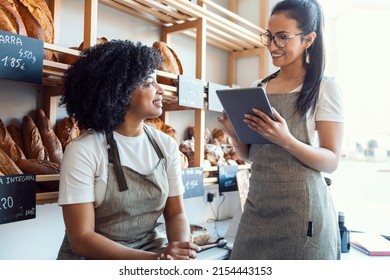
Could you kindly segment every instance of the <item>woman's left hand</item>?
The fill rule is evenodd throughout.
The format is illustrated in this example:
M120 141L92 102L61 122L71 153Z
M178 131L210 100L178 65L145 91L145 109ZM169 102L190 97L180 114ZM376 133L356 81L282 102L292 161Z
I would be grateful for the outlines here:
M189 260L194 259L197 257L197 253L200 249L199 246L192 242L185 242L173 241L175 242L170 242L168 245L162 252L167 260L171 259L180 260Z
M273 108L272 108L274 116L276 120L276 122L269 117L263 112L259 110L254 108L253 111L256 115L245 114L244 122L247 123L250 128L260 134L265 138L269 140L273 143L283 147L287 147L290 142L292 136L290 132L287 124L284 118L282 118L280 114Z

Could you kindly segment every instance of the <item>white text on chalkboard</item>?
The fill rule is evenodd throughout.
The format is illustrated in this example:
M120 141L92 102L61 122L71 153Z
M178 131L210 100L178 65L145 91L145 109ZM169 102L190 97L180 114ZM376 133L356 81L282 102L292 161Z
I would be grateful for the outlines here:
M23 46L23 44L21 38L11 35L1 35L0 33L0 43L3 44L7 44Z

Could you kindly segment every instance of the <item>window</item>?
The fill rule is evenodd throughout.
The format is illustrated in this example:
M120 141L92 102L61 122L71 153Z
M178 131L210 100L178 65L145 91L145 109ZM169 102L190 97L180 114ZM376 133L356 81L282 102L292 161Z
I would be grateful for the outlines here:
M343 91L345 111L345 129L343 158L337 171L331 175L333 183L331 189L337 211L345 211L346 219L346 224L350 230L368 231L390 236L390 85L390 78L388 68L390 64L390 57L387 52L390 45L390 37L388 31L390 20L390 1L349 0L351 1L319 0L324 8L326 25L325 32L327 55L326 74L336 78Z

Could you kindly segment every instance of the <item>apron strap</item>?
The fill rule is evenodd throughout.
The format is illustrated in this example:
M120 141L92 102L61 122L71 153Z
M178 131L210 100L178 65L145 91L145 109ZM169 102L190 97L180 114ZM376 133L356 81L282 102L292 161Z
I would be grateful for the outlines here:
M274 73L261 80L257 85L257 87L262 87L265 83L274 78L279 74L280 70L279 70Z
M148 127L145 124L143 127L145 132L148 137L148 138L155 150L160 160L164 158L164 156L160 148L153 137L152 136L150 132Z
M106 138L109 145L108 146L109 163L113 163L114 172L115 172L118 183L119 189L120 191L124 191L128 190L128 188L122 166L120 162L119 152L118 151L117 144L113 136L113 132L109 132L111 133L106 133Z
M108 144L108 149L107 147L109 159L109 163L113 163L114 171L115 172L118 183L119 189L120 191L124 191L128 190L128 188L125 177L124 173L120 160L117 144L113 136L113 132L109 132L111 133L106 133L106 137ZM160 160L164 158L164 156L160 148L150 133L150 132L146 125L143 126L143 127L146 134L149 140L156 152Z

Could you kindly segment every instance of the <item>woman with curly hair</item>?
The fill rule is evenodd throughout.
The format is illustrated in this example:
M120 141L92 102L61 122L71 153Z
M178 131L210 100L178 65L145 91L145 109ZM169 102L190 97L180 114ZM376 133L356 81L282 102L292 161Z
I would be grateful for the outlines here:
M66 147L60 175L59 202L62 208L66 231L65 236L58 255L58 259L195 259L199 247L190 241L190 231L183 204L183 187L178 146L173 138L145 124L144 119L157 117L162 114L162 99L163 89L158 85L154 71L162 63L162 58L153 48L125 40L115 40L93 47L83 52L78 60L66 71L64 79L64 93L60 105L65 105L68 114L76 119L80 128L87 131ZM163 230L157 230L157 221L162 213L165 220L166 235Z

